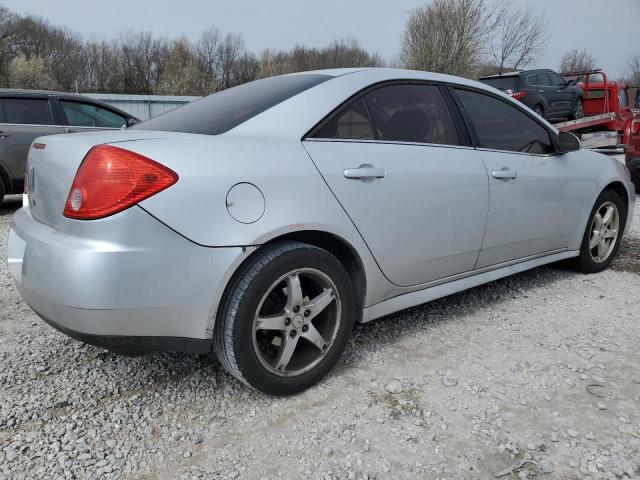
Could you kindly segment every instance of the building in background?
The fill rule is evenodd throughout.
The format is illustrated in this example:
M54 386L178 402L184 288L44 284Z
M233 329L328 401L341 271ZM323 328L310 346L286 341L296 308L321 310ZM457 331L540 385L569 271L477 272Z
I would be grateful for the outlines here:
M202 98L197 96L171 96L149 95L109 94L87 93L82 93L84 96L96 99L113 106L142 120L151 118L176 108L190 102Z

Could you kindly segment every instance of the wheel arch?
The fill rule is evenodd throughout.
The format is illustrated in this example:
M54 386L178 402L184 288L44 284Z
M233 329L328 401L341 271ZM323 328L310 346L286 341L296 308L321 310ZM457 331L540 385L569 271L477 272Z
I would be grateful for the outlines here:
M335 234L320 230L300 230L293 232L281 233L252 248L250 252L229 272L223 286L220 288L215 306L210 315L208 330L213 331L223 301L236 277L253 258L267 246L278 242L287 241L304 243L318 247L328 252L338 259L345 268L353 284L358 308L356 322L360 322L365 302L367 278L363 262L353 245L343 238Z
M0 165L0 180L3 184L4 190L5 195L11 193L13 189L12 188L11 180L9 175L5 168L1 163Z
M312 245L327 251L337 258L347 271L354 287L357 303L360 308L358 309L359 315L364 305L366 294L366 275L363 262L356 250L349 242L335 234L318 230L304 230L284 234L276 237L268 241L263 245L269 245L275 242L282 241L295 241ZM360 321L359 317L356 321Z
M611 182L605 186L602 190L603 191L607 190L611 190L618 194L623 201L626 209L628 210L630 201L629 197L629 193L624 185L621 181L615 181Z

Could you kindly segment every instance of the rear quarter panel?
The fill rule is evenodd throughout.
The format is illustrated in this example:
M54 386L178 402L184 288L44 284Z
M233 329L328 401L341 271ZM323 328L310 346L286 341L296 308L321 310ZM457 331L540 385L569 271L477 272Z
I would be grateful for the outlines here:
M151 158L173 169L180 177L177 184L141 202L140 206L160 221L195 243L209 247L260 245L285 234L304 231L320 231L332 234L346 241L360 256L367 278L367 304L386 297L394 289L381 273L360 235L318 172L299 140L271 137L225 135L213 136L184 134L180 137L120 143L120 146ZM240 183L250 183L260 190L264 199L264 212L259 219L251 223L241 223L231 216L227 207L227 195L230 189Z

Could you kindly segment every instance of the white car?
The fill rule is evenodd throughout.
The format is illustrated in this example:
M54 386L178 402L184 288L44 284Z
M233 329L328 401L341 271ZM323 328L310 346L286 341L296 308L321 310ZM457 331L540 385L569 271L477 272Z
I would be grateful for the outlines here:
M571 258L582 272L595 272L606 268L616 253L622 233L629 227L636 195L623 164L592 151L581 151L576 137L559 132L533 112L497 90L477 82L439 74L389 69L316 71L264 79L218 93L123 131L55 136L37 139L30 150L27 169L28 192L23 208L16 213L10 230L8 261L19 290L36 313L59 330L83 341L127 354L169 350L204 352L213 350L228 371L249 386L271 394L295 393L319 381L336 362L346 345L354 321L363 322L540 265Z

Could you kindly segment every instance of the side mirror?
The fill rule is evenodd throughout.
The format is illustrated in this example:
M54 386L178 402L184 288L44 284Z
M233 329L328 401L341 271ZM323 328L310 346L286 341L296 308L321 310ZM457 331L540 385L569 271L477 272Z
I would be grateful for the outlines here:
M559 153L566 153L579 150L581 149L581 145L580 141L577 136L569 132L560 131L558 135L556 146Z
M127 118L126 128L134 125L138 123L140 121L134 118Z

